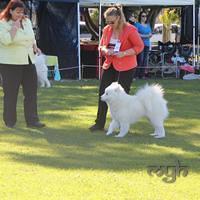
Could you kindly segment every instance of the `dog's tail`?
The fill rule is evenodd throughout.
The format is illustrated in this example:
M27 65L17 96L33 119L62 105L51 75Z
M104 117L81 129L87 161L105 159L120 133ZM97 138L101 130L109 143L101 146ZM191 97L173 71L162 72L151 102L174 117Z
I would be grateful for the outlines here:
M161 97L165 96L164 95L164 90L161 85L157 84L155 84L149 85L147 84L139 90L137 91L136 95L139 96L155 95L157 95Z
M167 101L163 98L164 94L164 90L161 85L157 84L155 84L149 85L147 84L137 92L136 95L138 98L140 102L142 102L145 107L148 111L153 112L153 107L156 106L156 104L161 104L165 105L165 106L167 110L166 104L167 106ZM160 105L157 105L158 106Z

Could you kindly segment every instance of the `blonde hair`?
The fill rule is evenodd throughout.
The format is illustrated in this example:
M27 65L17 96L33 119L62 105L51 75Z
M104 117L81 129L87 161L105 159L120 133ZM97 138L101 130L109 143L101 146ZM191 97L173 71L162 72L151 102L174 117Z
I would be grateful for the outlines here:
M104 18L108 18L106 17L112 16L119 17L119 19L118 26L116 26L120 29L122 29L125 24L126 24L126 20L124 14L122 10L122 7L120 6L115 6L108 8L104 13Z

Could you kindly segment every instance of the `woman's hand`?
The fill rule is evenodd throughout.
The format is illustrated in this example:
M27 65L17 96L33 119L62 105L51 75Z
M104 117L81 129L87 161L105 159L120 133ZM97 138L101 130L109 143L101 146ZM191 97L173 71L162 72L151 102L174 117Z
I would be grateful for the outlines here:
M152 33L148 34L141 34L139 35L143 38L151 38L152 37Z
M123 58L121 57L127 56L126 51L120 51L114 54L114 55L119 58Z
M40 55L42 53L40 49L35 45L37 44L34 44L33 47L33 52L38 55Z
M120 51L116 53L114 53L114 57L115 56L119 58L121 58L127 56L131 56L136 55L136 51L134 49L130 48L131 49L128 49L124 51Z
M14 21L11 27L11 30L9 31L12 39L13 40L19 28L21 28L21 24L19 19L15 21Z
M12 28L18 29L21 28L21 20L19 19L15 21L14 21L12 25Z
M102 47L101 50L101 52L105 55L111 56L114 55L114 51L115 50L104 47Z
M111 56L114 55L114 50L112 49L107 49L105 53L107 53L105 54Z

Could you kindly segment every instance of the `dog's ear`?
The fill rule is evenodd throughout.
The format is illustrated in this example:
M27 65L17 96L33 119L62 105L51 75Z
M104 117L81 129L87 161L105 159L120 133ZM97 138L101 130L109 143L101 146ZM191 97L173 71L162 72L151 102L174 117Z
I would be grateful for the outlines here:
M115 91L124 91L123 87L118 83L115 85Z
M120 84L116 84L115 87L114 91L117 92L121 91L121 87Z

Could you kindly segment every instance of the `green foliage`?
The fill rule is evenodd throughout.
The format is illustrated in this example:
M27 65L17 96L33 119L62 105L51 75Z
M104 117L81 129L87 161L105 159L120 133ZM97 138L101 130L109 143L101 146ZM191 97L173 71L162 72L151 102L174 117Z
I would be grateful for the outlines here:
M177 9L164 9L163 12L163 14L159 16L159 20L163 23L164 26L169 27L171 27L169 26L173 23L178 23L179 21L179 16L176 10Z
M162 14L159 16L159 20L160 20L162 24L163 22L163 42L168 42L170 40L170 36L171 32L170 33L171 24L174 23L178 23L180 18L179 16L179 12L178 14L177 9L173 9L169 8L168 9L164 9Z
M99 13L98 9L91 9L93 10L90 16L91 16L91 18L93 22L97 27L99 23Z

